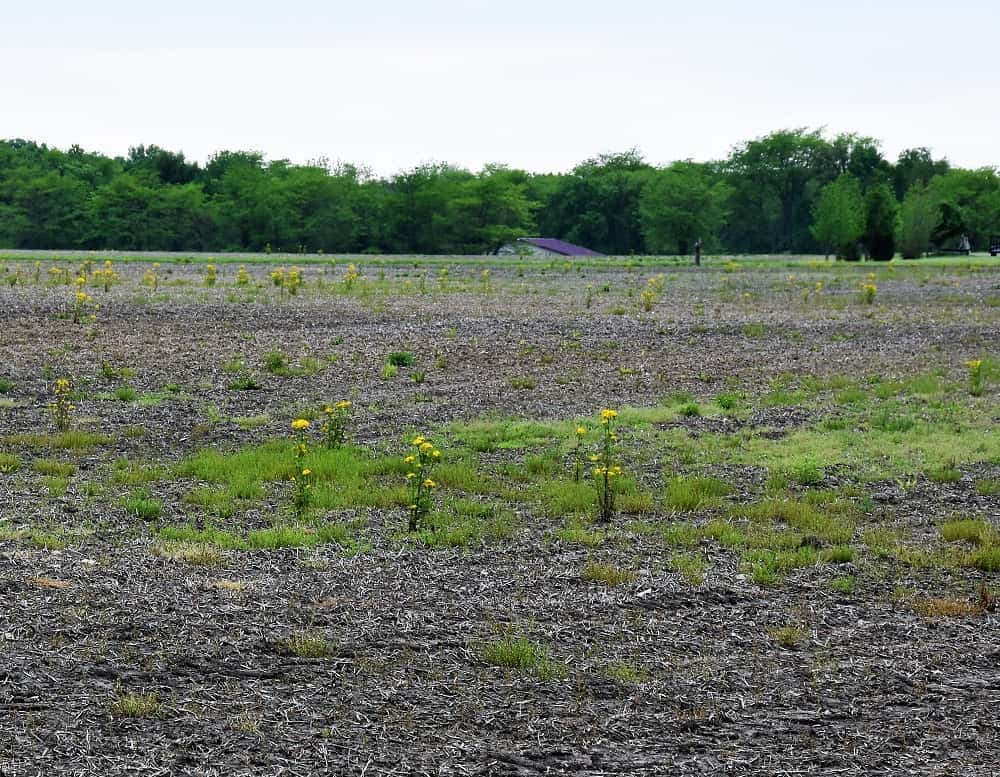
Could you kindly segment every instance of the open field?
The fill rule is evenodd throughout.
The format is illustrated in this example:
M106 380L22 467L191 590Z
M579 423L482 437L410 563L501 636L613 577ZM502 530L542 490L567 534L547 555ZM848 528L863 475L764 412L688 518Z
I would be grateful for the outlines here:
M1000 650L996 601L1000 587L1000 262L988 260L848 265L807 260L711 261L701 270L640 259L575 263L496 259L311 259L294 282L272 262L219 263L213 281L203 260L118 261L81 268L84 257L42 255L0 264L0 774L518 774L996 774L1000 768ZM410 532L406 457L419 434L440 450L429 511ZM602 438L604 408L613 409L614 518L599 522L592 461ZM347 442L327 446L323 427L342 413Z

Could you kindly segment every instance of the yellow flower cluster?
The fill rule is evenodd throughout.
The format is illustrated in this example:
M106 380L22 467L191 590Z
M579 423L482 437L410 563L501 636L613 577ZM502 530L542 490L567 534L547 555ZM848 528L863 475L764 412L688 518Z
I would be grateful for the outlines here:
M415 449L413 453L408 454L403 460L407 467L406 479L409 487L409 530L414 531L418 529L433 505L432 492L438 484L431 476L432 471L441 458L441 452L426 437L418 435L411 442Z
M309 428L310 423L307 419L301 418L297 418L291 423L291 428L296 431L303 431Z

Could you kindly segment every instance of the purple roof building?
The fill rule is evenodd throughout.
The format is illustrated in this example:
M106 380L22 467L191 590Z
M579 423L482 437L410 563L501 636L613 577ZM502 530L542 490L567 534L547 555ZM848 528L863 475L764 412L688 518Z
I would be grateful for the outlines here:
M590 257L603 256L603 254L581 246L575 245L555 238L527 237L522 237L511 243L507 243L497 250L497 255L521 255L550 257L554 256L573 257Z

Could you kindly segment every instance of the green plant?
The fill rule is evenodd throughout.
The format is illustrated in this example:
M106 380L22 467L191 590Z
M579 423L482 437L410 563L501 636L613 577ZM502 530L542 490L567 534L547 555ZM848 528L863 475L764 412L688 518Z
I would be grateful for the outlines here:
M441 452L428 440L422 436L417 436L412 440L413 452L407 455L403 460L407 468L406 477L409 496L409 510L408 531L413 532L424 526L433 504L433 491L438 486L431 476L441 457Z
M301 631L293 634L277 643L281 650L295 656L303 658L326 658L335 654L336 648L325 636L314 632Z
M984 392L984 384L983 359L974 359L966 362L968 370L968 389L971 396L981 396Z
M584 449L583 444L587 431L585 427L581 426L577 426L575 430L575 445L573 450L574 472L574 482L580 482L582 472L584 464Z
M609 586L616 586L630 582L635 579L635 574L632 570L623 569L614 565L590 561L581 573L581 579L588 582L594 582Z
M120 386L115 390L114 395L118 401L127 402L135 401L138 397L138 392L132 386Z
M601 413L601 426L602 434L598 453L590 457L595 465L592 470L597 496L599 520L607 524L613 519L615 512L615 497L614 480L621 476L622 469L616 462L616 447L617 437L614 428L619 413L613 409L603 409Z
M389 354L385 362L396 367L408 367L413 366L416 362L415 356L411 353L407 351L396 351Z
M679 475L670 479L667 483L664 495L665 505L673 509L684 512L690 512L716 505L721 498L729 494L731 490L729 486L722 481L712 477L690 476Z
M73 414L75 407L71 400L73 385L71 379L63 377L56 380L53 390L54 400L49 406L49 410L57 430L64 432L70 429Z
M325 444L327 448L338 448L347 441L348 428L353 404L350 400L340 400L332 406L326 404L323 409L324 419L322 429Z
M118 687L111 705L111 713L132 718L150 718L159 716L162 707L156 692L140 693L132 691L124 692Z
M486 663L496 666L534 673L541 679L545 680L562 675L562 670L551 659L545 647L524 637L505 636L481 646L480 655Z
M800 627L792 625L768 628L768 633L777 643L786 648L794 648L808 636L808 632L804 629Z
M381 374L383 379L391 379L396 377L398 373L398 367L394 365L386 363L383 367Z
M215 285L217 281L217 267L213 264L210 263L206 265L204 280L206 286L211 287Z
M274 349L267 353L264 361L266 369L273 374L278 374L288 369L288 359L280 349Z
M125 509L128 514L137 518L148 521L158 518L162 513L162 502L152 497L148 491L140 490L122 497L120 501L121 506Z
M853 575L847 575L835 578L830 583L831 590L843 594L850 594L855 591L857 584L857 578Z
M865 304L870 305L874 303L877 291L876 285L871 282L861 285L861 301Z
M293 484L294 491L293 498L293 507L297 516L301 516L309 505L312 488L312 470L305 466L305 459L309 452L306 434L311 422L304 418L297 418L292 422L291 427L295 435L294 446L295 464L294 473L290 478Z
M0 453L0 473L5 474L10 474L15 472L19 469L21 461L17 455L8 453Z

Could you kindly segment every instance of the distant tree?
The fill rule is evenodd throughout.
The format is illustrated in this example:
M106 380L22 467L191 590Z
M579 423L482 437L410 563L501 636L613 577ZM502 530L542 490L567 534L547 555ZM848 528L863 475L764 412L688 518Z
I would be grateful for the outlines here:
M848 172L842 172L837 179L822 189L814 211L814 220L810 230L817 241L823 248L827 257L833 252L840 259L857 260L857 242L865 231L865 205L858 180Z
M775 132L735 147L726 163L730 184L734 187L733 212L727 231L731 239L754 251L776 251L803 250L812 247L812 237L809 230L813 200L820 187L837 174L830 174L830 145L819 132L802 128Z
M940 206L922 181L917 180L907 191L900 208L897 244L903 259L918 258L929 250L933 232L941 220Z
M647 250L656 253L676 253L686 255L692 242L700 237L709 245L716 244L719 232L728 215L728 201L731 190L712 165L696 163L689 160L676 162L651 174L640 198L640 212Z
M869 187L865 199L866 221L864 237L867 250L870 257L878 261L890 261L895 254L895 236L897 229L898 213L899 207L891 188L887 182L881 182Z
M930 150L925 147L905 149L899 154L896 164L893 169L892 176L897 199L902 199L915 183L921 183L927 185L936 176L945 174L951 169L947 160L934 160Z
M935 176L929 184L928 189L941 204L942 222L935 231L934 241L941 246L964 233L968 235L974 247L984 245L990 234L995 234L1000 226L1000 177L994 168L981 168L976 170L954 169L945 174Z

